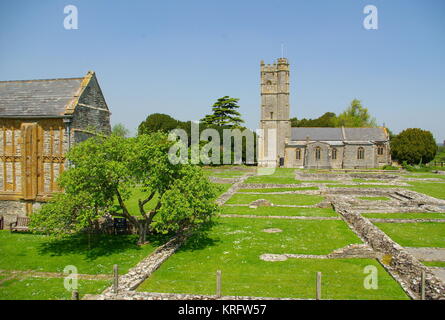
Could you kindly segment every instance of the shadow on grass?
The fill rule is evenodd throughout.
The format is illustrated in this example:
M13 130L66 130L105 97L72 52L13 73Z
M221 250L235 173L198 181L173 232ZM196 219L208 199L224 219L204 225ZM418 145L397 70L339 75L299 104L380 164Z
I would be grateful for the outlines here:
M50 239L40 245L38 254L54 256L62 256L68 254L83 254L87 260L94 260L100 257L129 251L130 250L141 250L142 248L137 244L138 236L136 235L113 235L93 234L89 237L85 234L77 234L64 237L60 239ZM147 235L147 240L152 246L156 247L168 241L171 235Z
M210 221L204 224L191 235L186 242L186 243L181 246L178 250L180 252L202 250L208 247L217 245L220 241L219 239L211 238L209 235L210 230L216 225L220 222Z

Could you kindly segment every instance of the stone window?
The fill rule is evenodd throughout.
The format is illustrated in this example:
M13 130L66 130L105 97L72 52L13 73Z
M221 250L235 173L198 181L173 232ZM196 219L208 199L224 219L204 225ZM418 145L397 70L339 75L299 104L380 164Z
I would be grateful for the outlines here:
M337 150L338 149L334 148L332 150L332 159L335 160L337 159Z
M266 83L266 85L272 85L272 81L268 80Z
M365 157L365 149L363 147L359 147L357 153L357 159L359 160L363 160Z
M301 150L302 149L298 148L296 150L296 160L301 160Z
M270 112L270 119L273 119L273 112Z
M384 155L384 146L378 146L377 152L378 150L378 155Z
M320 147L316 147L315 150L315 158L316 160L320 160L321 158L321 149Z

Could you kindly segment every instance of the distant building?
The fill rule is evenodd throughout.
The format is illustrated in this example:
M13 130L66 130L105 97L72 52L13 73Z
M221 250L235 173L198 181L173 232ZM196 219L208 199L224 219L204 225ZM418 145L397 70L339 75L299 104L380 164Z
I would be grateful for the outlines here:
M85 77L61 79L13 81L0 81L0 215L11 214L24 216L29 214L43 202L48 200L54 192L61 191L55 180L63 172L67 165L65 154L73 144L84 140L96 132L107 134L111 133L110 122L110 113L94 73L89 71Z
M258 150L258 165L265 167L279 166L293 168L374 168L391 163L389 135L385 128L291 128L289 97L289 65L287 59L281 57L274 65L266 65L261 61L261 113L260 128L264 130L264 135L259 139ZM271 141L268 135L274 130L276 138ZM270 156L275 153L275 157Z

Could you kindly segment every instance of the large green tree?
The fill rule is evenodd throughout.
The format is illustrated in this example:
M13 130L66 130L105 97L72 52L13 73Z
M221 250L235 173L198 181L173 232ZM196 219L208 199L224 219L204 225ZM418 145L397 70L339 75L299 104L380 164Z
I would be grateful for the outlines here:
M138 130L138 135L151 133L159 131L167 133L174 129L178 128L181 124L181 122L175 119L168 115L159 113L154 113L147 116L146 120L140 123Z
M173 142L168 140L165 134L159 132L132 138L125 138L115 135L108 137L94 137L75 146L67 156L73 165L61 175L58 182L65 192L57 196L31 217L31 229L52 234L68 234L84 230L106 213L110 213L115 216L124 216L138 231L140 244L146 242L146 232L164 232L173 231L177 232L196 227L211 218L216 210L215 200L217 192L216 188L204 175L201 168L188 164L172 164L168 153ZM127 202L136 192L143 195L138 199L138 212L129 212Z
M436 154L438 147L432 133L428 131L416 128L411 128L403 131L391 140L391 147L392 157L402 163L406 161L409 164L425 164L433 160Z
M376 120L369 113L368 109L362 106L361 101L355 98L351 103L349 107L337 117L337 126L352 127L376 127L377 125Z
M238 103L239 99L235 98L232 98L228 96L223 97L218 99L214 104L212 108L213 113L205 116L201 121L205 124L210 125L223 126L227 126L231 128L239 128L241 124L245 122L242 120L241 115L237 110L239 107Z

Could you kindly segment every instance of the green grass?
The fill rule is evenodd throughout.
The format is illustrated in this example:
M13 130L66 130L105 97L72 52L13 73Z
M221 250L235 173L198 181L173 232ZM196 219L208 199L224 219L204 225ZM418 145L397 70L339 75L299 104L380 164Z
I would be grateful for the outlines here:
M261 176L253 176L246 179L244 183L267 184L299 184L302 182L301 181L294 179L296 178L286 177L280 177L269 175L263 175Z
M362 214L364 217L369 218L390 219L445 219L445 213L431 213L427 212L429 213L370 213Z
M396 242L402 246L413 247L445 247L445 226L443 223L425 222L420 223L410 223L406 224L400 223L374 223L378 227Z
M409 184L410 184L414 187L408 187L408 189L434 197L440 199L445 199L445 184L443 183L438 183L416 182L411 182L410 180Z
M280 192L293 191L312 190L317 190L320 188L316 187L291 187L289 188L273 188L253 189L240 189L236 192L242 192L261 193Z
M24 279L9 279L0 284L0 300L67 300L71 299L71 292L66 290L64 286L64 278L39 278L29 277ZM106 287L110 285L110 281L104 280L84 280L82 279L78 281L78 287L80 298L86 294L100 294Z
M274 173L269 175L259 175L250 177L246 179L245 183L256 183L277 184L300 184L301 182L295 179L295 169L291 168L276 168Z
M436 267L440 267L445 268L445 261L422 261L422 262L425 266Z
M445 179L445 175L436 174L430 173L423 173L425 174L419 173L415 173L417 174L405 175L404 176L404 177L411 178L417 178L421 179L432 178L441 179ZM445 168L444 169L445 171Z
M331 260L309 259L291 259L280 262L268 262L260 260L259 256L264 253L292 253L325 254L351 243L360 243L359 239L354 235L343 221L291 221L259 219L222 218L205 237L196 236L191 238L148 279L136 290L155 292L168 292L198 294L215 294L215 270L222 270L222 295L303 298L314 298L316 271L323 272L323 299L405 299L406 297L398 285L375 260L365 259L347 259ZM379 290L364 290L363 285L364 275L363 270L366 265L374 265L379 271ZM284 232L271 234L261 231L266 228L280 228Z
M357 197L357 199L371 201L386 201L390 200L390 198L382 196L371 196L367 197Z
M233 185L229 183L226 183L222 184L215 184L218 185L220 188L220 192L219 190L218 196L219 196L225 193L226 191Z
M141 246L136 245L137 236L127 236L125 235L113 236L104 235L92 237L91 249L88 249L88 241L83 237L71 237L57 241L51 241L47 236L21 233L11 233L8 231L0 231L0 270L29 270L49 272L62 272L66 265L73 265L77 267L79 273L84 274L109 274L112 270L114 264L118 264L120 272L124 273L152 252L160 242L156 239L152 239L154 243Z
M261 199L265 199L276 205L314 205L321 202L323 199L323 197L315 195L297 194L239 194L235 194L225 203L230 204L248 204L256 200Z
M221 214L232 214L247 215L270 216L306 216L329 217L338 217L337 213L333 209L327 208L306 208L284 207L259 207L254 209L247 207L241 207L221 206Z
M326 185L327 187L332 188L397 188L397 186L389 185L367 185L363 184L359 185L352 185L338 184L336 185Z

